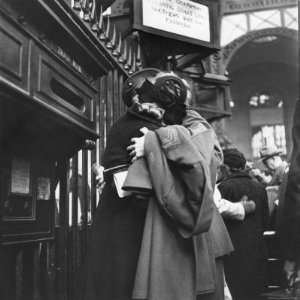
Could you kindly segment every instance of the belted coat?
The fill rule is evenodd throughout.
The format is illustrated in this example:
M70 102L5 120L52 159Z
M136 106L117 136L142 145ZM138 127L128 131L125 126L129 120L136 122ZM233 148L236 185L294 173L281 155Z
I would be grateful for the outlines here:
M187 116L183 122L184 127L175 125L161 128L147 134L145 144L145 156L155 192L155 199L151 200L148 209L141 251L138 266L134 292L134 299L191 300L209 296L207 299L223 299L224 290L219 291L220 282L217 273L216 258L229 254L232 250L231 242L224 224L214 204L213 195L216 168L219 163L217 144L215 134L209 125L196 113L189 110ZM223 242L222 247L217 243Z

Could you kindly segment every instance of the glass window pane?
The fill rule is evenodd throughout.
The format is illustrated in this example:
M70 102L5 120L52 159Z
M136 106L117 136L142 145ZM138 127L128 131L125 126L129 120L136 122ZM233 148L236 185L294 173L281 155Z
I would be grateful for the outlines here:
M251 30L257 30L267 28L279 27L282 26L281 22L280 11L278 10L266 10L268 11L255 12L250 14L250 26Z
M284 14L284 18L285 26L292 29L298 30L298 8L296 7L291 8L285 9Z
M286 154L286 144L285 129L284 125L280 124L273 126L267 126L269 125L258 127L253 127L252 130L252 138L251 143L252 145L253 157L259 157L259 150L264 146L275 146L284 154Z
M247 33L248 29L247 28L247 24L246 15L244 14L237 14L235 15L227 16L222 19L221 41L221 43L222 47L223 46L227 44L246 33Z

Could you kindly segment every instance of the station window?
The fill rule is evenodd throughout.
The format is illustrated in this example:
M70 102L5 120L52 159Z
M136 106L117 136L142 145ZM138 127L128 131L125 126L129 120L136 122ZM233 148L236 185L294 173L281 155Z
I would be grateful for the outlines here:
M225 46L234 40L251 31L264 29L269 28L286 27L291 29L298 30L298 7L297 6L285 8L257 11L243 13L239 13L230 15L226 15L222 18L221 35L221 46Z
M283 152L283 154L286 154L286 141L284 121L283 112L283 99L279 93L263 91L256 93L250 97L248 102L250 109L250 120L252 135L251 140L252 150L252 154L255 158L259 157L259 150L264 146L275 146Z
M265 10L267 11L255 12L251 13L250 16L250 30L258 30L266 28L271 28L278 27L282 26L281 21L280 10Z
M291 8L287 8L283 10L284 16L284 22L286 27L296 30L298 30L298 9L297 7L293 7Z
M236 15L232 15L223 17L222 21L221 42L221 46L225 45L229 43L235 39L247 33L248 31L247 21L246 14L234 14Z
M262 147L266 145L275 145L278 149L282 151L283 154L286 154L286 145L285 130L285 126L281 124L276 124L278 125L266 125L262 126L252 127L252 151L253 157L258 158L259 156L259 152Z

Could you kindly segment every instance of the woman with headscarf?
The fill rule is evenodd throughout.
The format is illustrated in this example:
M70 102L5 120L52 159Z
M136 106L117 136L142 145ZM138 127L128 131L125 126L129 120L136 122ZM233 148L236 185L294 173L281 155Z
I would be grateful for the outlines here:
M245 170L246 160L243 154L236 149L226 149L224 152L224 177L218 186L222 196L223 197L233 202L239 202L242 196L246 195L247 197L255 202L255 211L245 217L244 221L240 221L231 219L224 219L235 249L231 255L225 258L225 269L226 279L234 300L250 300L257 299L264 289L266 277L265 266L267 259L266 254L266 250L263 238L263 231L267 228L268 220L268 208L267 195L263 185L253 180Z

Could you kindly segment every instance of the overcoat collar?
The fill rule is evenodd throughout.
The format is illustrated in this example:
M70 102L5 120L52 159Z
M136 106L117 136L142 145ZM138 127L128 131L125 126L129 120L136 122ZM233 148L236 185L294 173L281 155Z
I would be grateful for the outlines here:
M237 171L231 174L225 179L222 181L224 182L233 178L247 178L251 179L251 176L245 171Z

